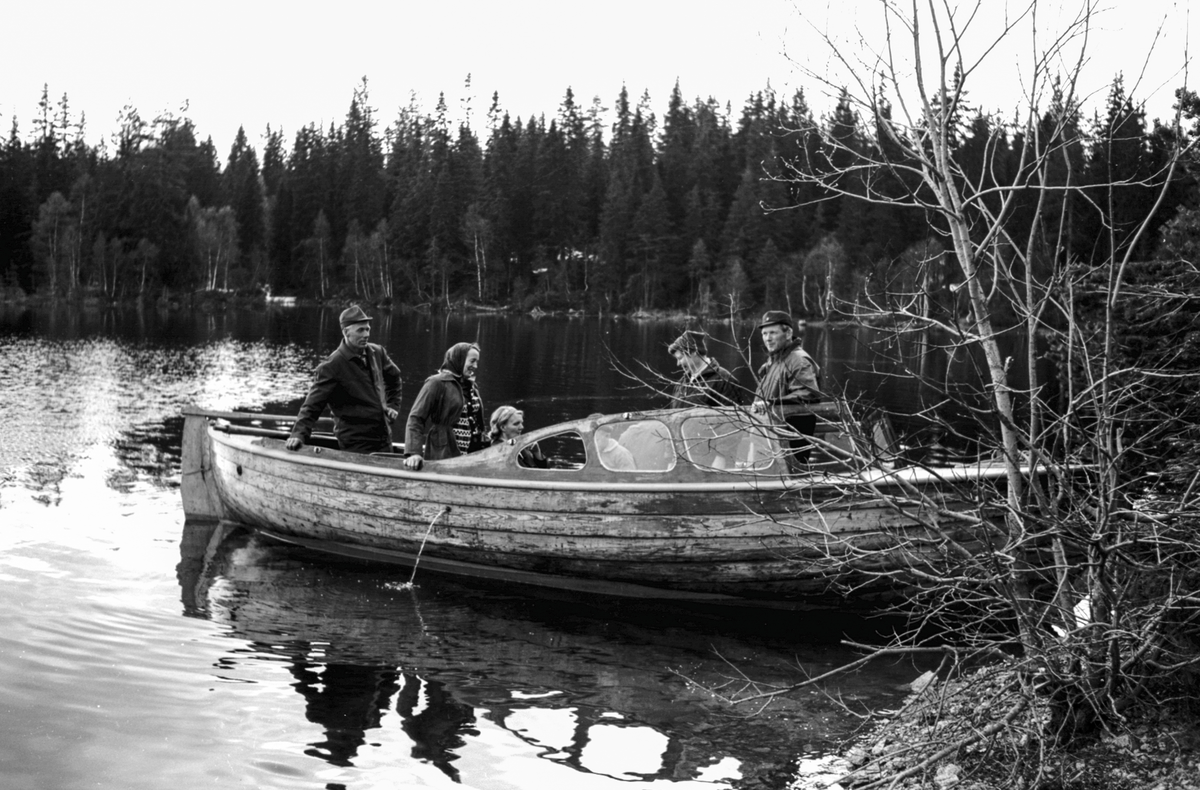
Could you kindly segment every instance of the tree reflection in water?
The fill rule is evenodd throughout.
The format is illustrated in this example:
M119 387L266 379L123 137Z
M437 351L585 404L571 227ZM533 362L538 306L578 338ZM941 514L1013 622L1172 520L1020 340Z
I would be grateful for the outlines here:
M460 781L459 772L450 764L457 759L456 751L466 745L465 736L479 736L479 731L472 726L476 721L473 707L454 698L443 683L424 679L409 673L403 673L403 685L397 698L397 710L402 718L402 728L413 740L412 756L417 759L429 761L455 781Z
M324 728L326 741L311 744L304 753L324 759L337 766L350 766L364 742L366 731L379 727L392 698L398 688L398 674L393 668L334 664L313 664L298 655L290 664L289 670L296 679L294 686L306 700L306 719Z
M249 646L232 650L231 664L258 657L285 661L293 689L304 699L304 718L321 728L320 739L307 738L303 753L342 768L374 764L392 746L459 783L479 782L481 770L499 770L495 750L574 771L626 781L705 782L768 774L777 775L790 761L797 737L787 727L827 721L828 710L792 710L792 722L740 720L670 672L668 666L723 665L705 634L693 648L679 629L573 618L570 609L493 590L478 590L429 576L415 591L398 590L409 570L332 561L297 548L269 543L237 527L187 524L183 533L179 578L185 612L226 624L231 636ZM513 739L497 747L497 731Z

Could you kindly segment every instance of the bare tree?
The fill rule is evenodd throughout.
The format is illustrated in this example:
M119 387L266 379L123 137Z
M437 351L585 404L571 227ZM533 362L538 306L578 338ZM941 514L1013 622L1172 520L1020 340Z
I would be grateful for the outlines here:
M925 363L935 347L947 357L976 360L983 374L975 393L951 389L916 363L909 372L938 393L938 403L974 420L969 428L931 408L943 432L967 435L1003 466L999 486L963 484L956 501L974 505L949 511L942 495L956 478L943 459L909 459L943 478L938 497L904 484L899 474L879 478L878 493L924 522L928 531L869 549L841 546L829 557L831 579L847 568L871 567L871 554L907 552L907 568L880 562L878 573L918 586L913 628L886 650L925 649L929 633L953 633L955 663L1005 655L1005 677L983 707L962 716L972 725L917 746L910 764L925 770L983 740L1006 758L1046 740L1062 742L1085 730L1119 727L1130 707L1160 698L1200 660L1200 597L1194 593L1200 580L1200 475L1168 474L1160 449L1185 435L1169 391L1200 385L1197 369L1183 369L1167 354L1140 356L1127 345L1138 332L1175 331L1183 343L1200 342L1195 325L1198 291L1195 265L1184 262L1153 272L1134 258L1138 238L1150 232L1189 142L1176 117L1170 154L1157 171L1141 179L1085 184L1080 169L1079 109L1087 98L1082 80L1098 6L1085 0L1054 29L1046 23L1047 3L1027 0L1016 7L996 4L881 0L876 40L862 30L851 45L816 27L836 68L828 72L804 69L878 130L875 145L848 145L827 127L792 130L820 138L821 161L794 162L782 179L814 183L826 198L904 205L923 213L945 242L910 254L903 286L869 289L849 312L887 320L902 342L926 349L909 359ZM966 163L963 118L967 86L1006 67L1023 88L1020 112L1009 121L992 115L974 131L976 163ZM1079 207L1094 209L1103 219L1108 258L1085 264L1071 244ZM1110 209L1114 189L1142 185L1156 196L1135 223L1118 226ZM879 786L899 779L898 769L868 773ZM1058 373L1048 378L1038 360L1053 355ZM1015 151L1016 167L1002 169L1000 151ZM887 473L891 460L879 456L876 466Z
M193 238L197 267L204 290L229 289L229 262L237 255L237 222L233 211L229 206L201 208L194 196L189 202L187 212Z
M37 255L40 272L50 292L56 294L61 291L73 294L77 283L79 267L77 237L79 233L79 221L73 205L59 192L54 192L39 208L38 218L33 224L33 246Z

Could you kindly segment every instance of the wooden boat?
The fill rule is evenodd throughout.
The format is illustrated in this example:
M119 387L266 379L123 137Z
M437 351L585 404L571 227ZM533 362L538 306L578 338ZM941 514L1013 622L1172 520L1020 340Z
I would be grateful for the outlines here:
M800 474L790 467L776 428L738 409L685 409L593 416L536 430L474 454L426 464L422 471L406 470L399 455L342 453L328 434L297 451L285 450L287 416L185 410L182 497L188 519L223 519L251 526L272 537L350 557L414 565L420 569L587 593L724 603L751 601L770 605L827 606L853 589L856 601L895 591L894 574L910 566L938 560L948 537L967 541L978 528L977 509L959 488L1002 477L1002 468L987 465L896 469L865 452L839 427L834 408L825 407L816 443L820 451ZM521 450L536 444L552 462L549 469L524 467Z

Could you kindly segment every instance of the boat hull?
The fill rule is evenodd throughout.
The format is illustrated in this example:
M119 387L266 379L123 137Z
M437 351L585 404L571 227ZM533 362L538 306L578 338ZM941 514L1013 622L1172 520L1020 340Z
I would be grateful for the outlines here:
M210 501L206 514L256 527L280 538L345 555L423 566L430 570L620 595L803 601L822 606L855 588L861 601L869 591L894 595L895 584L877 584L908 565L925 563L941 550L918 512L898 508L876 480L871 484L841 476L764 476L713 483L677 483L641 480L625 483L525 479L469 473L409 472L394 458L359 456L311 447L299 452L286 451L281 440L227 433L206 425L188 427L188 435L204 446L185 451L206 489L191 499Z

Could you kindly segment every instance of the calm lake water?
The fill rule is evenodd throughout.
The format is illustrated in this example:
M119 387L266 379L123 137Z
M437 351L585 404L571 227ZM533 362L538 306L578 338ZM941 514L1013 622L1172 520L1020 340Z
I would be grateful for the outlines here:
M855 658L837 640L876 628L836 614L738 613L551 599L420 574L414 590L403 589L409 570L336 561L264 541L235 527L185 524L179 499L180 409L185 405L295 413L314 365L338 343L337 312L305 309L217 313L68 307L0 310L0 635L0 788L411 788L785 788L799 755L829 752L860 723L814 689L795 692L767 707L730 706L706 689L732 695L795 682ZM405 374L405 410L450 343L477 339L483 347L480 380L486 407L512 402L526 409L528 429L583 414L651 407L656 396L614 365L615 359L640 376L675 375L666 347L679 325L617 319L439 316L378 312L372 340L384 344ZM882 389L866 371L854 338L810 330L809 344L831 379L896 400L917 396L894 382ZM826 688L851 706L892 706L921 667L883 663ZM717 326L712 333L731 344L716 354L735 368L751 327Z

